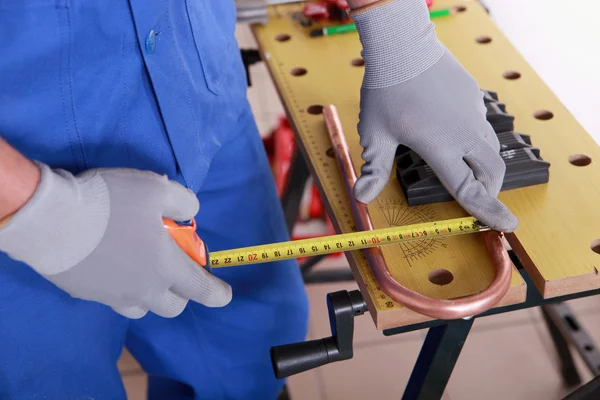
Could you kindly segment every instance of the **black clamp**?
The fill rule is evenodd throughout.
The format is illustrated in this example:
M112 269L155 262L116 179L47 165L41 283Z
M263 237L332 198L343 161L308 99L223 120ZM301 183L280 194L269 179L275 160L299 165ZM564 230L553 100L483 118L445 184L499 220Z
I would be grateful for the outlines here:
M241 49L241 55L244 66L246 72L247 84L250 88L251 83L249 67L254 64L262 61L259 51L255 49Z
M332 336L325 338L273 347L270 352L273 369L276 377L280 379L316 368L330 363L353 358L353 347L354 317L362 315L366 312L367 306L359 290L349 291L339 291L327 294L327 300Z

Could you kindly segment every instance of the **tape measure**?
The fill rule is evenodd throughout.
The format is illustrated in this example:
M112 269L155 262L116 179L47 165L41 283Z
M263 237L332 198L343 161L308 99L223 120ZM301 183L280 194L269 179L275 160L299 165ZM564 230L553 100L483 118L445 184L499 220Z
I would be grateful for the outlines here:
M340 234L300 240L284 242L213 252L208 255L210 268L220 268L255 264L320 255L325 255L340 252L351 251L391 244L437 237L445 237L485 231L491 229L472 217L467 217L441 221L386 228L368 231Z

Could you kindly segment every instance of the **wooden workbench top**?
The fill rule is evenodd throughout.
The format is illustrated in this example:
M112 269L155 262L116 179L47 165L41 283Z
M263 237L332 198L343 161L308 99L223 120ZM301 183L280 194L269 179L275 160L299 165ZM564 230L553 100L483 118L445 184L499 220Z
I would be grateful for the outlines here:
M502 192L499 198L521 219L518 230L507 238L545 298L600 287L596 266L600 263L600 188L600 166L593 162L581 167L588 159L600 161L600 149L503 36L477 2L465 2L465 11L451 17L434 20L438 36L475 78L482 88L497 92L509 113L515 116L515 131L530 135L535 146L540 148L542 158L551 162L549 184ZM357 33L315 38L309 36L310 28L303 27L291 16L302 8L298 5L270 7L269 25L253 27L254 33L305 155L332 217L340 232L352 232L354 222L331 148L319 106L333 104L337 107L358 175L362 162L358 133L359 91L364 71L360 56L361 47ZM436 239L382 247L384 256L396 279L408 288L431 297L449 299L477 293L487 287L494 278L494 270L480 235L444 239ZM408 207L394 173L380 197L368 207L376 228L459 217L467 214L454 202ZM376 325L380 329L409 324L429 319L394 303L378 288L361 253L355 251L349 259L358 283L364 293ZM511 289L499 305L513 304L525 300L525 284L514 268ZM431 272L440 270L450 271L452 282L441 286L430 282ZM505 79L506 71L519 72L519 79ZM435 7L454 6L452 1L438 0Z

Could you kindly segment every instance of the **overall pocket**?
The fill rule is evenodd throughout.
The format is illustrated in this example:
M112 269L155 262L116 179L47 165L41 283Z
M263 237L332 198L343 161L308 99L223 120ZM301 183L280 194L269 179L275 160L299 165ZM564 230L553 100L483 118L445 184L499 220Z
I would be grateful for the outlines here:
M226 12L230 10L220 10L225 6L219 3L224 0L209 1L203 0L186 0L186 8L195 44L205 77L208 88L213 94L220 94L227 83L223 79L227 71L232 68L234 61L233 56L235 51L239 51L235 43L234 31L229 28L231 16Z

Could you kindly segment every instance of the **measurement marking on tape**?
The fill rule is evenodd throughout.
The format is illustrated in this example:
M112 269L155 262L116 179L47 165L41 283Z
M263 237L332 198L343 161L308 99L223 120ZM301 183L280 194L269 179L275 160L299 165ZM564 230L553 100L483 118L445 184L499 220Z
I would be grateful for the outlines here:
M262 245L210 253L210 263L212 268L236 266L263 263L304 257L330 254L340 252L358 250L390 244L440 237L445 237L484 231L490 229L478 223L474 217L468 217L430 223L426 223L404 226L326 236L322 237Z

